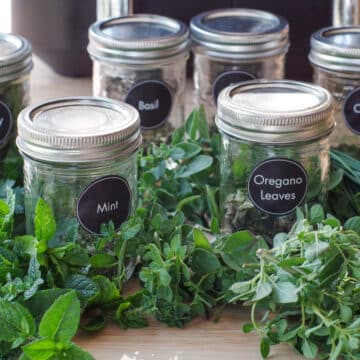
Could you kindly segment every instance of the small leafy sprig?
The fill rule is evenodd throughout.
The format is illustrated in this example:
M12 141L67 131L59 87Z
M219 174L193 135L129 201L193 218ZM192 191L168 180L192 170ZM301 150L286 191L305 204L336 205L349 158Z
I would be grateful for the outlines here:
M358 359L360 355L360 305L359 290L360 274L359 270L360 260L360 218L356 217L348 220L343 227L336 218L329 216L325 217L323 209L317 205L312 207L306 218L302 212L298 210L298 220L289 234L279 234L274 238L274 249L258 249L257 254L258 258L256 274L247 280L235 283L231 286L230 291L233 295L231 302L241 301L250 306L252 322L244 326L245 333L254 330L258 331L262 338L260 347L263 357L268 357L271 345L286 342L293 346L308 359ZM261 321L256 320L261 313Z

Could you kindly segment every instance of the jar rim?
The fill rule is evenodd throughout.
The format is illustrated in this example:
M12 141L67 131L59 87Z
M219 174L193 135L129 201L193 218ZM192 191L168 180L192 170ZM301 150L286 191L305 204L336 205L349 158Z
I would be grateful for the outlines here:
M31 45L28 40L21 36L9 33L0 33L0 81L4 81L11 80L31 70L33 66L32 59L32 49Z
M314 65L335 71L360 72L360 27L349 26L339 27L332 27L323 28L313 33L311 37L311 50L309 54L309 61Z
M284 144L294 142L301 142L320 138L332 132L335 127L333 98L330 92L319 86L301 82L288 80L252 80L223 89L219 96L217 115L215 121L219 130L239 139L264 143ZM279 106L283 106L282 110Z
M109 99L97 97L70 97L50 100L28 107L21 111L18 118L18 129L17 146L21 152L35 159L53 162L90 162L100 160L109 160L129 155L138 149L141 144L140 120L139 113L131 105Z
M205 51L214 52L220 54L221 52L230 53L238 57L240 53L244 56L259 56L263 53L273 55L286 52L289 45L288 32L289 34L289 27L288 23L283 17L264 11L252 9L240 8L231 8L227 9L220 9L203 12L191 19L190 26L191 36L193 47L204 47Z
M182 22L165 16L150 14L138 14L130 16L117 17L101 20L92 24L89 29L89 36L88 53L95 59L111 61L117 61L121 59L124 61L134 62L149 61L157 59L173 57L189 51L189 31L187 26Z

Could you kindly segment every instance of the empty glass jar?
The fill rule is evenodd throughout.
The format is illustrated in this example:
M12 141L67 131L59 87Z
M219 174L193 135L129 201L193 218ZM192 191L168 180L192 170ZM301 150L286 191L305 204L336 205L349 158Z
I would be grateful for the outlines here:
M21 172L21 162L15 145L16 129L16 120L19 113L29 102L29 75L32 68L32 51L29 42L23 37L11 34L0 33L0 176L7 178L19 179Z
M216 112L216 106L217 98L221 90L227 86L240 82L258 78L275 79L280 79L284 78L285 56L289 46L288 34L289 28L287 21L283 18L267 12L250 9L225 9L221 10L214 10L202 13L194 17L191 21L190 27L192 43L192 47L194 54L194 78L195 94L194 98L195 106L204 105L211 125L213 125Z
M81 98L67 98L54 100L26 108L19 114L17 145L24 158L24 181L26 226L29 233L33 233L33 224L36 205L41 196L52 208L57 224L57 232L54 242L59 243L67 241L76 241L84 245L91 251L96 236L102 233L102 227L112 222L116 231L136 208L137 196L137 152L141 142L139 114L132 106L108 99L83 97Z
M313 78L315 83L322 86L330 91L333 95L336 101L335 115L337 126L331 138L331 145L340 148L349 152L356 157L360 159L360 153L359 149L360 143L360 27L344 27L338 28L330 27L318 31L313 34L311 40L311 51L309 55L310 62L312 63L314 72Z
M127 17L112 18L95 23L90 27L89 34L90 41L88 50L94 62L93 73L93 93L97 96L103 96L127 102L139 110L144 140L146 144L152 141L160 142L167 141L174 128L180 126L184 120L184 94L186 83L186 64L189 54L189 34L186 25L178 21L166 17L155 15L135 15Z
M216 123L222 135L221 166L220 209L223 209L222 222L224 228L233 232L242 229L250 229L255 233L265 235L269 241L277 232L288 232L293 222L296 208L307 203L325 203L327 191L329 168L329 144L328 137L334 127L333 104L331 93L318 86L292 81L282 81L250 81L227 88L219 95Z

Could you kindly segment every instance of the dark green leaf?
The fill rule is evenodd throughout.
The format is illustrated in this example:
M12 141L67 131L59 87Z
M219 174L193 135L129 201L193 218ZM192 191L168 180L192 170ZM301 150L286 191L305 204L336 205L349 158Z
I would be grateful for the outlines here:
M35 322L32 316L28 310L23 306L16 302L12 302L5 300L0 300L0 340L12 343L16 341L19 338L24 339L24 340L30 336L35 334L36 329Z
M345 222L344 227L346 230L350 230L354 231L358 234L360 235L360 216L356 216L349 219Z
M191 266L192 270L200 274L204 274L213 272L218 270L221 266L219 261L215 255L209 251L202 248L196 248L193 253Z
M260 351L263 358L267 358L269 356L270 352L270 343L268 338L262 338L261 340L260 347Z

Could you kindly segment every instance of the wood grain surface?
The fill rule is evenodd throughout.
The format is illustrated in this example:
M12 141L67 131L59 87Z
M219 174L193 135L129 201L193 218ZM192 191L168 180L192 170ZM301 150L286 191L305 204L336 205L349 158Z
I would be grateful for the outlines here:
M200 318L195 320L184 329L170 328L155 321L151 321L151 326L144 329L132 329L125 331L113 325L109 325L102 331L94 335L80 333L75 340L78 344L92 353L97 360L260 360L259 345L259 340L256 334L242 334L242 324L249 321L248 309L244 309L239 306L231 306L226 309L221 319L218 323ZM91 78L65 78L54 73L46 64L35 58L35 64L31 79L31 98L33 103L56 97L91 95ZM270 360L294 360L303 358L285 344L272 348ZM187 114L191 108L191 82L187 89Z
M121 330L114 325L110 325L101 332L91 336L81 333L77 336L76 341L79 345L92 353L96 359L101 360L261 360L259 349L259 337L255 334L244 334L241 329L243 324L249 321L248 309L244 309L239 306L231 306L226 309L219 322L215 323L211 320L197 319L182 329L170 328L153 320L148 328L138 329ZM305 359L286 345L273 346L269 360L298 360Z

